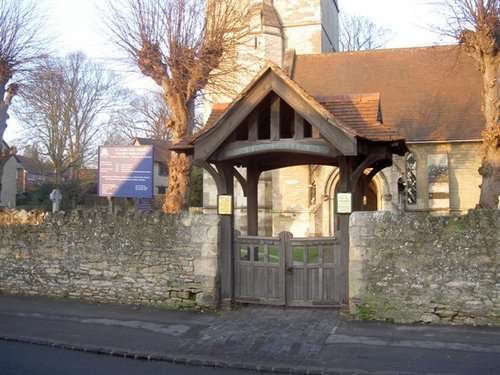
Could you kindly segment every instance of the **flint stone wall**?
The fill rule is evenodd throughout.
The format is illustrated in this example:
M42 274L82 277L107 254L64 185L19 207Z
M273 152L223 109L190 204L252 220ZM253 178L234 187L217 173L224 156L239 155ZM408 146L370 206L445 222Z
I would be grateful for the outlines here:
M359 212L351 214L350 225L350 266L349 270L350 300L350 312L361 318L386 320L406 323L413 322L456 324L500 325L500 281L499 276L500 232L500 210L473 210L464 216L438 217L423 213Z
M76 210L67 213L49 214L38 214L15 211L0 212L0 293L47 296L85 300L93 302L119 303L143 305L155 305L176 308L215 307L217 300L216 285L217 273L218 219L216 215L201 215L186 213L175 215L167 215L160 213L120 212L114 216L102 211Z

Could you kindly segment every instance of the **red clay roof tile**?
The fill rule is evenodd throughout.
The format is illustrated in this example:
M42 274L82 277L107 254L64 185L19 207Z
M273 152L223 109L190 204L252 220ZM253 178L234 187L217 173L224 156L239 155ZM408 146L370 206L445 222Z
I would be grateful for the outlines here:
M384 124L406 137L409 142L428 141L479 140L484 121L481 111L481 101L482 79L470 58L456 46L440 46L419 48L378 50L310 55L297 55L293 79L310 94L316 97L335 96L351 93L380 93L380 101L383 114ZM361 119L373 117L373 108L365 109L356 115L355 123ZM336 115L340 117L344 115L337 111Z

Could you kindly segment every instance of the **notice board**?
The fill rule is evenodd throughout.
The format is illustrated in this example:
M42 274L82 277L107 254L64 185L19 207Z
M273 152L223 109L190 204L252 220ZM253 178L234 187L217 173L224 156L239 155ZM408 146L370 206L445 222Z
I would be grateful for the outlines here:
M153 197L153 146L99 146L98 174L98 195L105 197L151 198Z

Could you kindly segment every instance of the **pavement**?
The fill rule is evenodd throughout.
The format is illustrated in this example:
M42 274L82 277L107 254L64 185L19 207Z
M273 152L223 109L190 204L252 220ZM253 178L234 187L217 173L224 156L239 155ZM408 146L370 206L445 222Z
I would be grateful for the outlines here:
M305 374L500 374L500 328L486 327L412 325L350 321L343 319L337 310L325 308L290 308L248 305L229 311L212 312L180 311L86 303L30 297L0 296L0 339L62 348L106 355L200 366L241 369L266 373Z

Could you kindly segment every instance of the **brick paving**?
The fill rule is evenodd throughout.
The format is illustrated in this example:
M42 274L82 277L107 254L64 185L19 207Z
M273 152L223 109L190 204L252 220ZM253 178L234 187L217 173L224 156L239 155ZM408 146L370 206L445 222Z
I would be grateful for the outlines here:
M180 352L201 354L225 359L238 358L272 362L278 360L289 364L300 365L319 357L324 344L340 320L338 312L333 309L320 309L311 314L311 309L293 308L283 308L260 306L255 306L224 313L219 317L208 327L200 332L199 337L195 340L189 340L181 346Z

